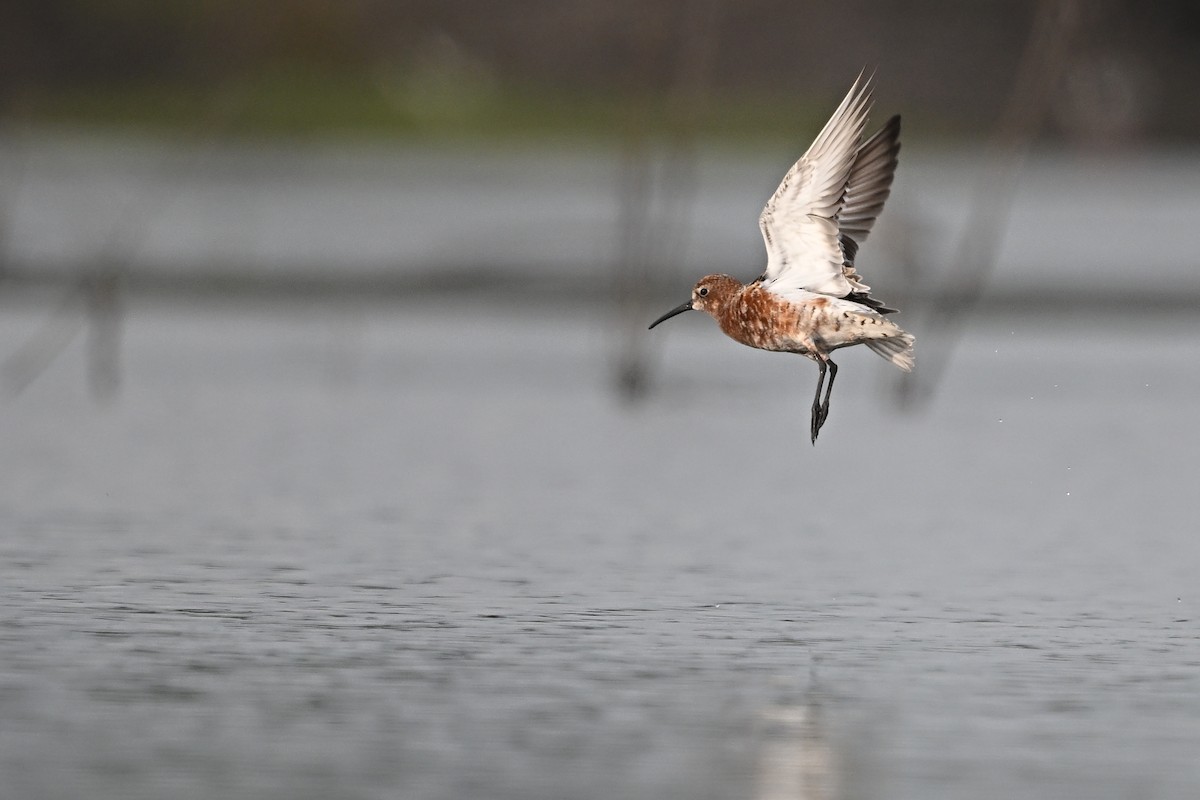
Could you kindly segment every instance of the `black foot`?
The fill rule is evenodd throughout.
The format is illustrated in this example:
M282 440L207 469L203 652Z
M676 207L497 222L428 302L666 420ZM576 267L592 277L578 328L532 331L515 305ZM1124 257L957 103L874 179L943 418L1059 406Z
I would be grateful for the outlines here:
M829 411L829 406L827 401L819 406L814 406L812 411L811 430L811 440L814 445L820 430L823 426L827 418Z

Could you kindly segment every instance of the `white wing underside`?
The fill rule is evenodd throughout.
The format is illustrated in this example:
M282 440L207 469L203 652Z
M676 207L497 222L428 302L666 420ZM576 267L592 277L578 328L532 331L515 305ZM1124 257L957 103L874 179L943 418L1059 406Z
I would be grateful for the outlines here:
M872 101L869 79L860 76L807 151L788 172L760 215L759 224L769 258L762 281L764 288L781 295L798 299L806 291L837 297L870 291L856 273L853 264L857 245L864 241L889 194L897 160L899 121L896 117L864 144L862 139Z

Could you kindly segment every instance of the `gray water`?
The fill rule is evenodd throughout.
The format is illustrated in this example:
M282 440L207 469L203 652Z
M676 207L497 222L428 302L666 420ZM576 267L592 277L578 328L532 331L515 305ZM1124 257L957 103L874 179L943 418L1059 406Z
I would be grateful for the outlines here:
M973 325L933 403L913 414L893 408L890 367L866 351L844 353L831 416L815 448L806 439L814 369L806 360L742 349L694 314L656 330L658 381L646 402L627 407L609 393L610 317L582 308L556 310L433 302L392 307L183 306L133 303L125 326L120 394L107 405L90 400L78 342L0 413L0 796L7 798L921 798L1193 798L1200 792L1200 545L1195 514L1200 344L1193 322L1027 320ZM40 323L40 312L8 308L0 318L3 341L17 341Z

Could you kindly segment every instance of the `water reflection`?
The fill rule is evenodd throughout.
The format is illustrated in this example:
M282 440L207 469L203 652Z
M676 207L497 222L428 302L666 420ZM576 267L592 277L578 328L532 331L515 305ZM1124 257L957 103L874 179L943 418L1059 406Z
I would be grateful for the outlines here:
M797 702L785 701L764 709L759 716L762 733L762 747L757 759L754 799L759 800L831 800L843 796L842 767L825 725L822 709L815 691L811 691Z

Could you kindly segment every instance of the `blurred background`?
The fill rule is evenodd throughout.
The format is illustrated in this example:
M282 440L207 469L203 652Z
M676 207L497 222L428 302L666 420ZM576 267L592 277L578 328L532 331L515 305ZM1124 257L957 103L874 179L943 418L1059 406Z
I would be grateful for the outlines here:
M29 288L87 282L86 294L115 315L124 294L159 293L184 301L246 296L369 297L544 295L614 303L623 312L614 381L636 395L649 373L633 323L704 271L756 272L761 258L753 213L861 69L876 71L883 116L904 112L905 166L896 209L883 218L879 261L898 275L888 288L914 307L940 293L978 298L994 279L994 300L1012 305L1173 303L1197 291L1183 221L1195 218L1187 162L1167 157L1190 151L1200 130L1200 109L1186 99L1200 72L1200 15L1185 1L1135 11L1129 3L985 2L951 14L946 4L704 2L669 3L266 2L251 10L216 2L174 5L134 2L11 3L4 11L0 98L4 180L0 200L0 266L9 298ZM926 382L941 374L941 355L926 361Z
M999 0L910 2L333 0L167 3L144 0L8 0L0 17L0 794L15 797L721 797L1193 797L1200 786L1200 652L1193 503L1200 351L1200 7L1190 2ZM903 151L892 195L858 267L917 339L918 371L905 378L869 354L846 352L833 411L815 449L806 441L812 364L734 346L697 314L645 331L706 272L754 278L765 263L756 221L762 205L863 69L875 76L874 128L901 113Z

